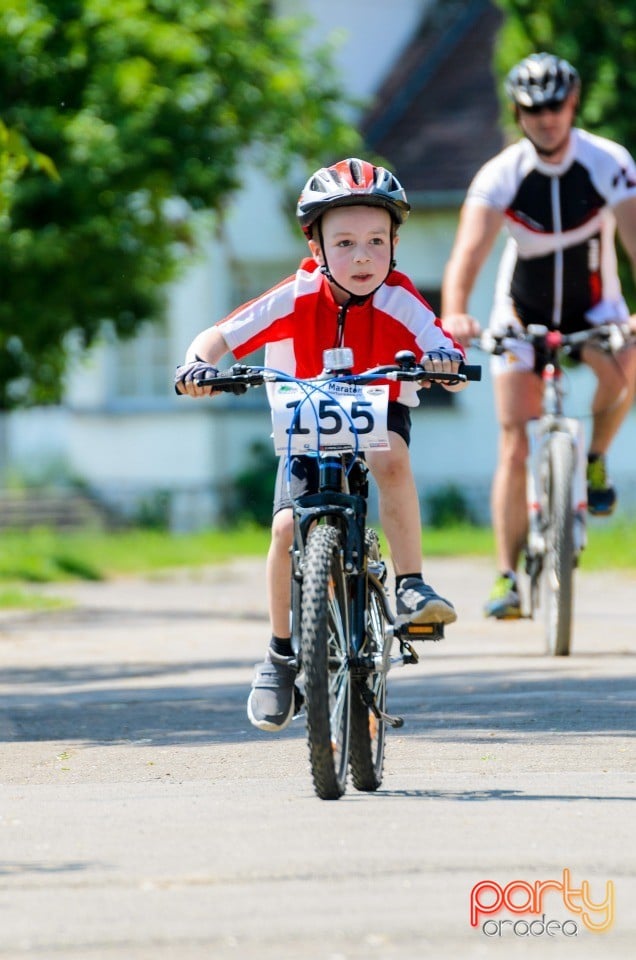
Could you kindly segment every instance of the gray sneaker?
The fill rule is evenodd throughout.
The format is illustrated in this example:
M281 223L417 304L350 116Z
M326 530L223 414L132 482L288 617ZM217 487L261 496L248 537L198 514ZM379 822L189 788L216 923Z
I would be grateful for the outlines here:
M295 681L298 671L295 658L279 656L269 648L264 662L257 667L247 705L247 715L253 725L264 731L277 732L286 728L294 716L301 695L295 686Z
M416 578L408 578L400 583L396 598L396 608L397 612L396 625L400 626L406 623L433 624L449 624L457 620L457 614L452 604L447 600L439 596L431 586Z

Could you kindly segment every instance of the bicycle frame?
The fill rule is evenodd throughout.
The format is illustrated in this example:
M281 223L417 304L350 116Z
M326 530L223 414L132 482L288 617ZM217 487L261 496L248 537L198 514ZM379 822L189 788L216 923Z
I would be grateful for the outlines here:
M527 424L528 452L526 472L527 479L528 535L527 553L530 567L534 558L542 558L545 552L545 467L549 445L556 433L568 435L574 451L576 467L572 489L572 509L574 520L574 549L577 560L586 545L586 520L587 498L585 438L583 425L580 420L565 416L563 408L562 368L556 356L555 362L547 363L541 373L544 386L543 409L541 416Z

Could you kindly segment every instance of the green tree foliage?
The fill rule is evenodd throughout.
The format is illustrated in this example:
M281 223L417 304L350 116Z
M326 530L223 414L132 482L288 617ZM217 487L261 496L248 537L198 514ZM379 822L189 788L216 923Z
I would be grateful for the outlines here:
M0 119L0 230L6 230L9 225L9 215L16 183L29 167L43 171L53 178L58 178L58 174L49 158L33 150L25 137L16 131L8 129Z
M343 100L326 48L312 53L301 22L276 19L266 0L0 0L0 115L6 127L25 134L37 155L49 157L59 180L27 173L11 182L11 227L0 231L0 408L58 398L66 361L65 337L76 330L85 346L94 341L107 318L122 336L133 334L141 322L160 315L164 285L175 276L184 251L196 247L199 211L220 213L243 179L242 162L247 147L281 177L298 157L312 165L356 148L356 137L341 115Z
M578 0L569 4L559 0L494 0L507 16L498 36L494 62L501 80L513 65L528 54L545 50L564 57L574 65L580 73L582 84L578 123L586 129L624 145L632 154L636 156L636 126L633 119L636 108L636 3L632 0ZM632 309L636 309L636 287L625 256L621 260L621 278ZM512 113L508 107L506 117L512 128Z

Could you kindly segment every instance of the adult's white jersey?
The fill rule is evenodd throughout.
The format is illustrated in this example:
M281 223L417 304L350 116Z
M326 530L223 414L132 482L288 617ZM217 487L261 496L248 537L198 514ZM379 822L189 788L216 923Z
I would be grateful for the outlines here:
M494 326L505 325L515 318L523 324L542 323L568 332L611 319L626 318L628 314L618 279L613 208L636 193L636 165L627 150L612 141L576 128L572 130L567 154L559 165L542 162L531 142L525 138L507 148L482 167L469 187L467 202L485 204L503 212L509 236L499 269L492 322Z

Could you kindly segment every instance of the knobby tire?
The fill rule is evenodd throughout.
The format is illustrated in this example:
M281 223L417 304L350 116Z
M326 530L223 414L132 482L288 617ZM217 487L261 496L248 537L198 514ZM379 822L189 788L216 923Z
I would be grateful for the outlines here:
M569 435L554 433L550 439L548 447L548 523L546 533L546 553L544 561L543 578L547 652L554 656L568 656L570 651L573 611L573 577L575 564L574 549L574 517L572 503L572 488L575 469L575 452Z
M382 719L378 719L363 700L356 683L352 684L351 705L350 767L353 786L360 791L376 791L381 784L383 772L386 725ZM375 701L380 711L386 711L388 659L390 646L385 634L385 623L384 609L379 587L369 580L367 604L367 630L364 644L361 651L362 656L381 658L382 667L370 673L366 681L368 687L375 694ZM368 561L372 564L380 562L380 552L377 534L372 530L366 530L366 549ZM365 682L362 678L359 683Z
M349 617L347 586L342 565L340 535L335 526L321 525L313 529L307 539L304 561L301 619L301 652L304 675L305 703L310 764L315 790L319 797L326 800L337 799L345 792L349 757L350 716Z

